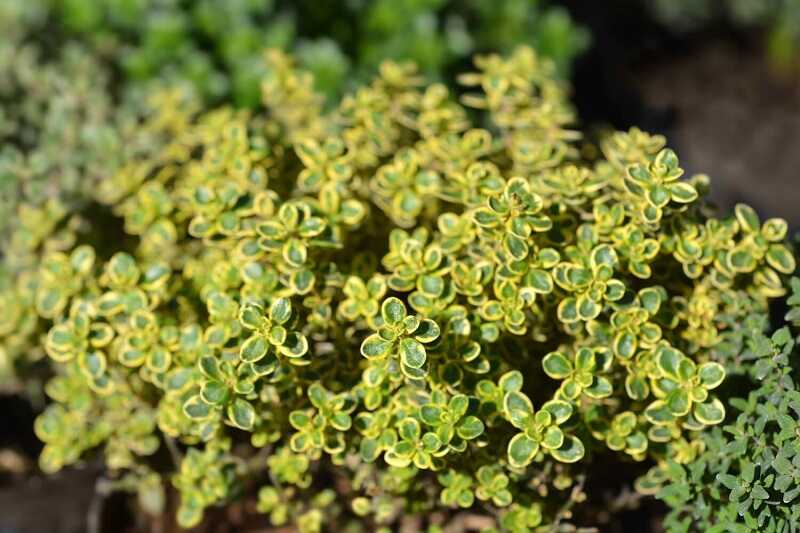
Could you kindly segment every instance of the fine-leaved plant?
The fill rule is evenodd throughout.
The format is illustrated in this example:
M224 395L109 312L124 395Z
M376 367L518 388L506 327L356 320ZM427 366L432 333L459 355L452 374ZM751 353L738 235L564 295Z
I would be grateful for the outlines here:
M224 108L202 112L176 102L174 93L160 94L140 128L163 132L164 143L155 152L131 157L92 191L125 231L103 246L83 242L77 229L64 249L35 248L42 254L39 270L19 272L13 289L2 293L2 343L48 354L56 374L45 386L51 402L35 424L43 446L41 469L51 473L96 454L103 456L111 474L136 487L151 512L163 512L161 491L170 486L179 493L178 523L187 528L199 523L208 509L250 497L275 526L292 522L302 531L393 526L404 514L421 516L433 532L461 508L485 516L490 531L564 531L575 520L599 460L691 466L732 407L716 397L736 371L736 343L748 343L750 317L766 314L770 300L785 295L784 278L796 268L783 220L762 220L743 204L730 216L717 218L706 200L709 184L705 176L686 177L664 138L634 129L610 135L593 147L581 140L566 90L551 61L522 46L509 56L478 56L475 71L459 76L467 91L459 103L442 84L426 85L412 63L384 62L377 77L327 112L310 76L276 49L265 54L268 75L262 81L263 108L257 111ZM742 467L742 480L766 490L762 471ZM781 462L781 486L791 487L793 456ZM759 511L756 489L736 497Z

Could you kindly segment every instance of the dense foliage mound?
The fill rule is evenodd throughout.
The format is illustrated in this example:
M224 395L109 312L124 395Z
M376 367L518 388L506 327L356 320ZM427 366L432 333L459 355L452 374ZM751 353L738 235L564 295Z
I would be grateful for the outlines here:
M666 140L635 129L589 144L573 129L574 115L553 63L524 46L505 59L494 54L476 58L476 71L458 78L467 89L459 104L443 84L426 85L411 63L384 62L376 79L346 96L329 112L311 77L276 49L266 53L262 109L200 112L176 90L155 93L136 132L164 140L124 159L115 173L98 181L91 194L112 221L92 221L90 215L55 218L28 243L36 268L17 268L1 297L0 341L17 366L46 352L56 374L45 387L51 403L35 424L44 446L40 466L50 473L99 453L121 486L135 489L147 511L162 512L168 483L181 494L177 520L183 527L198 524L207 508L253 497L275 526L291 521L304 531L392 526L405 514L423 516L425 526L442 527L460 508L485 517L486 528L511 531L566 530L568 522L585 523L580 507L601 503L585 490L603 462L656 464L639 488L654 492L684 468L703 463L723 486L733 485L736 474L713 464L727 407L715 396L741 368L741 346L765 329L769 300L785 295L784 276L795 270L783 220L764 220L742 204L727 218L716 218L707 203L708 177L686 178ZM775 490L792 486L793 455L780 455L785 474ZM758 376L785 374L777 361L753 366ZM730 521L749 520L746 507L724 515ZM742 461L741 478L755 484L756 474ZM693 495L675 490L668 498L688 501ZM780 346L789 342L785 331L774 339ZM699 510L690 520L710 519Z

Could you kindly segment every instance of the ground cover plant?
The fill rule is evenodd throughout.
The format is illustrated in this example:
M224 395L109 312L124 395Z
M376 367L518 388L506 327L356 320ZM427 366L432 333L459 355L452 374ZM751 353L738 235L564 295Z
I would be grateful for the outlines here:
M91 192L106 175L115 173L128 158L144 153L163 142L159 138L140 132L138 126L150 107L146 93L120 98L113 89L114 70L85 43L56 37L52 42L47 34L51 14L41 2L4 2L0 7L0 108L0 239L3 249L4 267L18 270L40 238L53 230L50 223L55 223L65 214L75 214L84 209L91 198ZM186 90L182 98L191 99L190 91Z
M147 110L147 94L156 86L180 86L192 96L211 102L232 101L244 108L259 105L260 82L268 66L261 60L263 49L275 46L292 49L305 68L314 74L316 88L335 101L348 83L368 78L384 57L414 59L430 77L446 78L455 63L465 62L471 53L482 50L510 50L519 43L529 43L554 60L565 77L574 56L587 45L587 33L573 24L565 10L541 3L513 0L489 3L481 0L457 3L443 1L354 3L343 6L338 2L268 2L245 0L214 2L203 0L123 0L71 1L35 0L28 2L4 2L0 9L0 31L4 37L0 46L0 141L0 239L10 240L9 222L21 202L40 209L50 201L50 211L76 211L85 206L98 177L113 173L130 151L146 151L155 140L136 136L135 127Z
M461 508L481 517L486 531L566 531L596 524L597 509L607 503L588 490L604 461L634 465L641 493L656 493L676 510L666 522L675 531L704 527L786 531L797 512L772 496L794 493L794 456L788 446L797 430L790 367L791 333L784 328L767 340L769 302L782 297L796 265L783 220L762 220L745 204L720 217L707 202L709 178L685 175L664 138L635 130L582 140L568 95L552 61L523 46L509 55L478 55L474 70L458 77L465 94L459 99L444 84L426 82L412 63L384 62L375 80L345 95L333 109L314 88L314 78L277 49L265 53L260 109L200 109L178 89L153 92L137 130L164 143L130 156L90 192L117 225L64 218L30 245L39 267L16 270L3 294L2 344L22 359L46 353L55 374L44 388L51 401L34 426L45 446L39 464L48 473L100 455L117 487L133 490L146 512L163 513L171 490L179 493L178 524L196 526L211 510L247 500L275 526L293 523L300 531L394 529L407 514L419 517L419 526L436 532L458 518ZM727 402L750 377L764 381L747 402ZM760 417L768 430L750 436L749 417ZM774 399L764 414L760 396ZM100 241L114 227L121 234Z
M793 278L786 325L769 336L765 335L765 317L755 314L745 321L743 331L721 344L725 358L735 356L737 361L728 359L752 384L744 389L748 394L729 400L734 411L728 418L729 423L703 434L692 460L683 464L671 460L655 468L639 481L642 492L654 492L673 508L665 523L669 531L742 531L786 532L794 529L800 518L800 478L797 474L800 407L800 395L796 382L797 371L796 328L800 314L800 279Z

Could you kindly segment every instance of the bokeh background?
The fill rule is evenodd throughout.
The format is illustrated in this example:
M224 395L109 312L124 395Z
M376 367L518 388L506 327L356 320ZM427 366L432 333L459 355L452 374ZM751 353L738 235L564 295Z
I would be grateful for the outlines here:
M575 60L573 82L581 115L586 123L605 122L622 129L634 126L666 135L688 173L706 173L712 178L712 194L722 209L728 209L742 200L754 206L763 216L779 216L787 219L794 230L800 228L800 103L797 38L800 21L800 1L692 0L582 2L578 0L564 3L577 23L589 28L593 44Z

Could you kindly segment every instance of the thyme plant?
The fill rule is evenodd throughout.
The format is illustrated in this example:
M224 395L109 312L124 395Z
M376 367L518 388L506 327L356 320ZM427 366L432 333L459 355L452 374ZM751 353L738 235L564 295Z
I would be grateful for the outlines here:
M662 138L634 129L606 137L597 148L582 142L565 86L554 76L555 64L523 46L509 56L478 56L475 70L458 78L467 89L459 103L442 84L427 85L411 63L384 62L375 80L347 95L329 112L310 75L277 50L267 52L262 109L197 111L172 93L161 93L141 130L167 132L160 150L131 158L93 193L120 220L125 234L102 249L80 241L57 250L43 248L40 271L20 273L14 290L2 294L2 342L24 353L45 350L56 372L45 388L52 401L36 422L43 471L54 472L98 453L123 486L135 488L147 510L159 513L167 485L179 493L178 523L187 528L199 523L208 509L251 497L275 526L292 522L303 531L394 526L404 514L419 515L434 532L461 508L485 516L494 531L559 531L576 518L599 459L689 466L704 453L704 440L730 409L717 398L732 364L718 349L752 313L766 313L770 300L785 295L784 276L796 269L783 220L762 220L743 204L730 216L717 219L707 202L708 177L684 177L678 158Z
M139 129L140 121L149 113L150 105L144 96L116 101L110 87L111 73L101 60L80 43L66 41L61 47L48 45L41 36L46 32L48 13L38 2L3 2L0 6L0 135L0 253L3 259L0 265L0 285L3 289L3 300L23 300L34 297L28 286L35 272L41 269L51 272L47 283L67 282L57 270L59 262L42 263L47 251L68 251L76 245L76 234L94 243L116 238L113 233L98 231L88 223L87 210L92 201L92 192L103 178L118 171L129 158L144 156L162 144L163 128ZM4 341L0 347L0 389L6 392L24 389L36 397L44 352L31 346L32 338L40 334L35 301L31 299L1 318ZM176 89L181 105L191 106L192 97Z
M763 316L753 315L744 323L744 344L738 352L743 359L746 378L752 383L745 398L733 398L730 403L734 410L728 424L702 434L697 447L697 455L690 463L664 461L639 480L639 489L646 493L655 493L673 509L665 523L670 531L695 531L767 532L772 533L793 531L800 520L800 476L797 471L800 466L800 392L796 383L797 369L796 328L800 314L800 279L793 277L788 323L768 337L765 333L767 324ZM729 342L727 348L737 345Z

